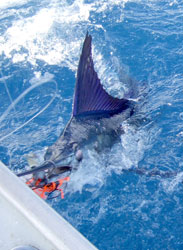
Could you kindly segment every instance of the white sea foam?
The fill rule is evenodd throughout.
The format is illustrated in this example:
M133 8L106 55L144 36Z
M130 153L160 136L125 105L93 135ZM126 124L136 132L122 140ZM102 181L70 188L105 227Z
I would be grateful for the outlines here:
M31 0L1 0L0 5L0 9L3 9L13 7L17 7L22 5L30 1Z
M67 1L53 1L49 2L45 1L45 6L41 8L34 7L33 15L28 14L25 18L24 14L29 10L23 8L17 9L15 13L11 13L14 17L12 20L12 24L1 34L0 43L0 54L4 54L8 58L12 59L12 63L23 62L29 62L34 65L36 65L37 60L42 60L49 64L62 65L68 67L72 70L76 70L79 55L80 51L80 47L87 29L91 27L99 29L103 29L102 25L97 24L95 20L91 21L91 16L93 11L101 13L101 18L106 19L106 15L105 12L111 10L115 6L117 6L119 10L119 14L114 18L120 19L123 12L123 8L127 0L119 1L107 1L105 0L92 3L86 3L82 0L75 0L72 4L68 4ZM29 1L21 0L23 1L12 0L0 3L0 8L6 8L12 6L18 7L17 6L22 5Z
M178 173L172 180L164 180L162 183L163 187L165 191L165 192L170 193L171 193L176 190L177 186L181 184L179 183L182 183L183 179L183 172Z
M69 184L67 192L74 192L78 191L82 194L83 188L85 185L85 190L92 193L96 191L97 192L104 183L105 181L105 172L104 170L105 168L101 161L100 156L95 152L91 150L84 150L84 158L82 162L77 171L72 174L71 176L71 180L72 180ZM88 186L86 188L85 184L86 185Z

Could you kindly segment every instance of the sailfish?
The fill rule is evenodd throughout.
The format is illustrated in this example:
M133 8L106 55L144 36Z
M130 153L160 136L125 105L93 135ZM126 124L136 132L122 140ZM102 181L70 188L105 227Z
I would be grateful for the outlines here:
M122 132L122 122L130 117L134 111L134 101L124 98L120 99L112 96L104 89L98 76L94 68L94 65L92 57L92 37L87 33L83 45L78 67L73 102L72 114L70 119L60 136L53 145L49 146L44 156L44 161L41 165L37 166L30 170L18 174L18 176L23 176L29 174L39 175L39 173L59 174L68 171L72 171L72 163L74 160L79 163L84 156L81 149L87 145L93 145L93 147L99 154L105 147L110 148L119 139Z

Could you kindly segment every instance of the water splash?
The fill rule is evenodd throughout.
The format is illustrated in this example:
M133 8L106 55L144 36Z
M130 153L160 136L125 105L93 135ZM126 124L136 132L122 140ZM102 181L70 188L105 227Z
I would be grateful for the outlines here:
M107 1L105 0L92 3L86 3L82 0L76 0L69 4L68 1L52 1L47 3L48 7L41 7L28 9L28 13L26 17L23 17L27 7L24 8L24 3L29 3L29 1L21 1L22 7L18 11L18 15L12 17L12 24L6 29L1 31L0 46L0 54L12 60L13 63L24 62L29 62L33 65L37 65L37 60L42 60L48 64L53 65L55 64L68 67L72 70L76 70L77 66L80 47L87 29L105 30L102 24L97 24L95 20L92 18L93 12L100 13L104 23L109 9L111 12L113 8L117 8L118 11L113 18L117 19L121 19L121 15L123 12L124 4L129 1ZM11 5L16 7L17 1L9 1L5 6ZM0 11L0 16L1 18L2 13ZM115 20L111 20L112 23Z

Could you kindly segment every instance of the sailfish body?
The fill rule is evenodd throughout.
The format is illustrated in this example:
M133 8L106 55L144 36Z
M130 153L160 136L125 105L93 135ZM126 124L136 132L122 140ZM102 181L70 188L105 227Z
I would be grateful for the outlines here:
M134 102L128 100L124 98L123 99L115 98L108 94L104 89L97 74L94 69L94 67L91 50L91 43L92 39L90 35L87 34L83 46L78 67L76 83L73 104L72 116L61 135L55 143L47 149L47 151L44 157L45 162L42 165L18 175L21 176L31 173L42 171L47 169L51 169L59 173L65 172L69 169L68 165L70 165L74 156L79 162L82 158L82 148L86 145L92 145L99 153L103 148L110 147L120 138L121 131L121 123L132 115L134 106Z
M133 111L134 103L126 99L121 99L115 98L108 94L104 89L97 74L94 69L91 51L91 43L92 39L90 35L87 34L83 46L78 68L73 105L72 117L58 140L53 145L49 147L45 155L45 161L53 161L56 166L60 166L62 160L67 158L70 154L77 154L78 150L81 150L84 145L93 143L94 148L98 151L101 151L103 147L110 147L116 140L121 132L121 123L132 115Z

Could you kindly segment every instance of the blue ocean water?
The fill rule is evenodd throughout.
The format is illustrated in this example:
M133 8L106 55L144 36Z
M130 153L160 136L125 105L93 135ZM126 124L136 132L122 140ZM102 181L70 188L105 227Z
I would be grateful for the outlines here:
M115 0L86 1L82 0L53 0L49 1L23 0L7 0L0 3L0 104L0 160L9 166L15 172L27 166L26 155L32 152L36 153L39 157L43 156L45 148L55 142L71 115L76 71L82 45L87 29L93 38L93 54L95 66L101 80L108 92L119 97L123 95L124 89L128 89L128 77L132 78L139 93L136 112L132 118L124 122L123 127L125 132L121 137L121 142L113 146L111 150L98 155L89 148L79 170L72 175L63 200L59 198L49 201L50 205L91 241L99 250L144 249L183 249L183 203L182 199L183 187L182 181L183 129L183 73L183 1L175 0L160 1L156 0L125 0L121 1ZM164 173L171 172L179 172L176 176L170 178L152 177L122 171L135 168L149 170L158 169Z

